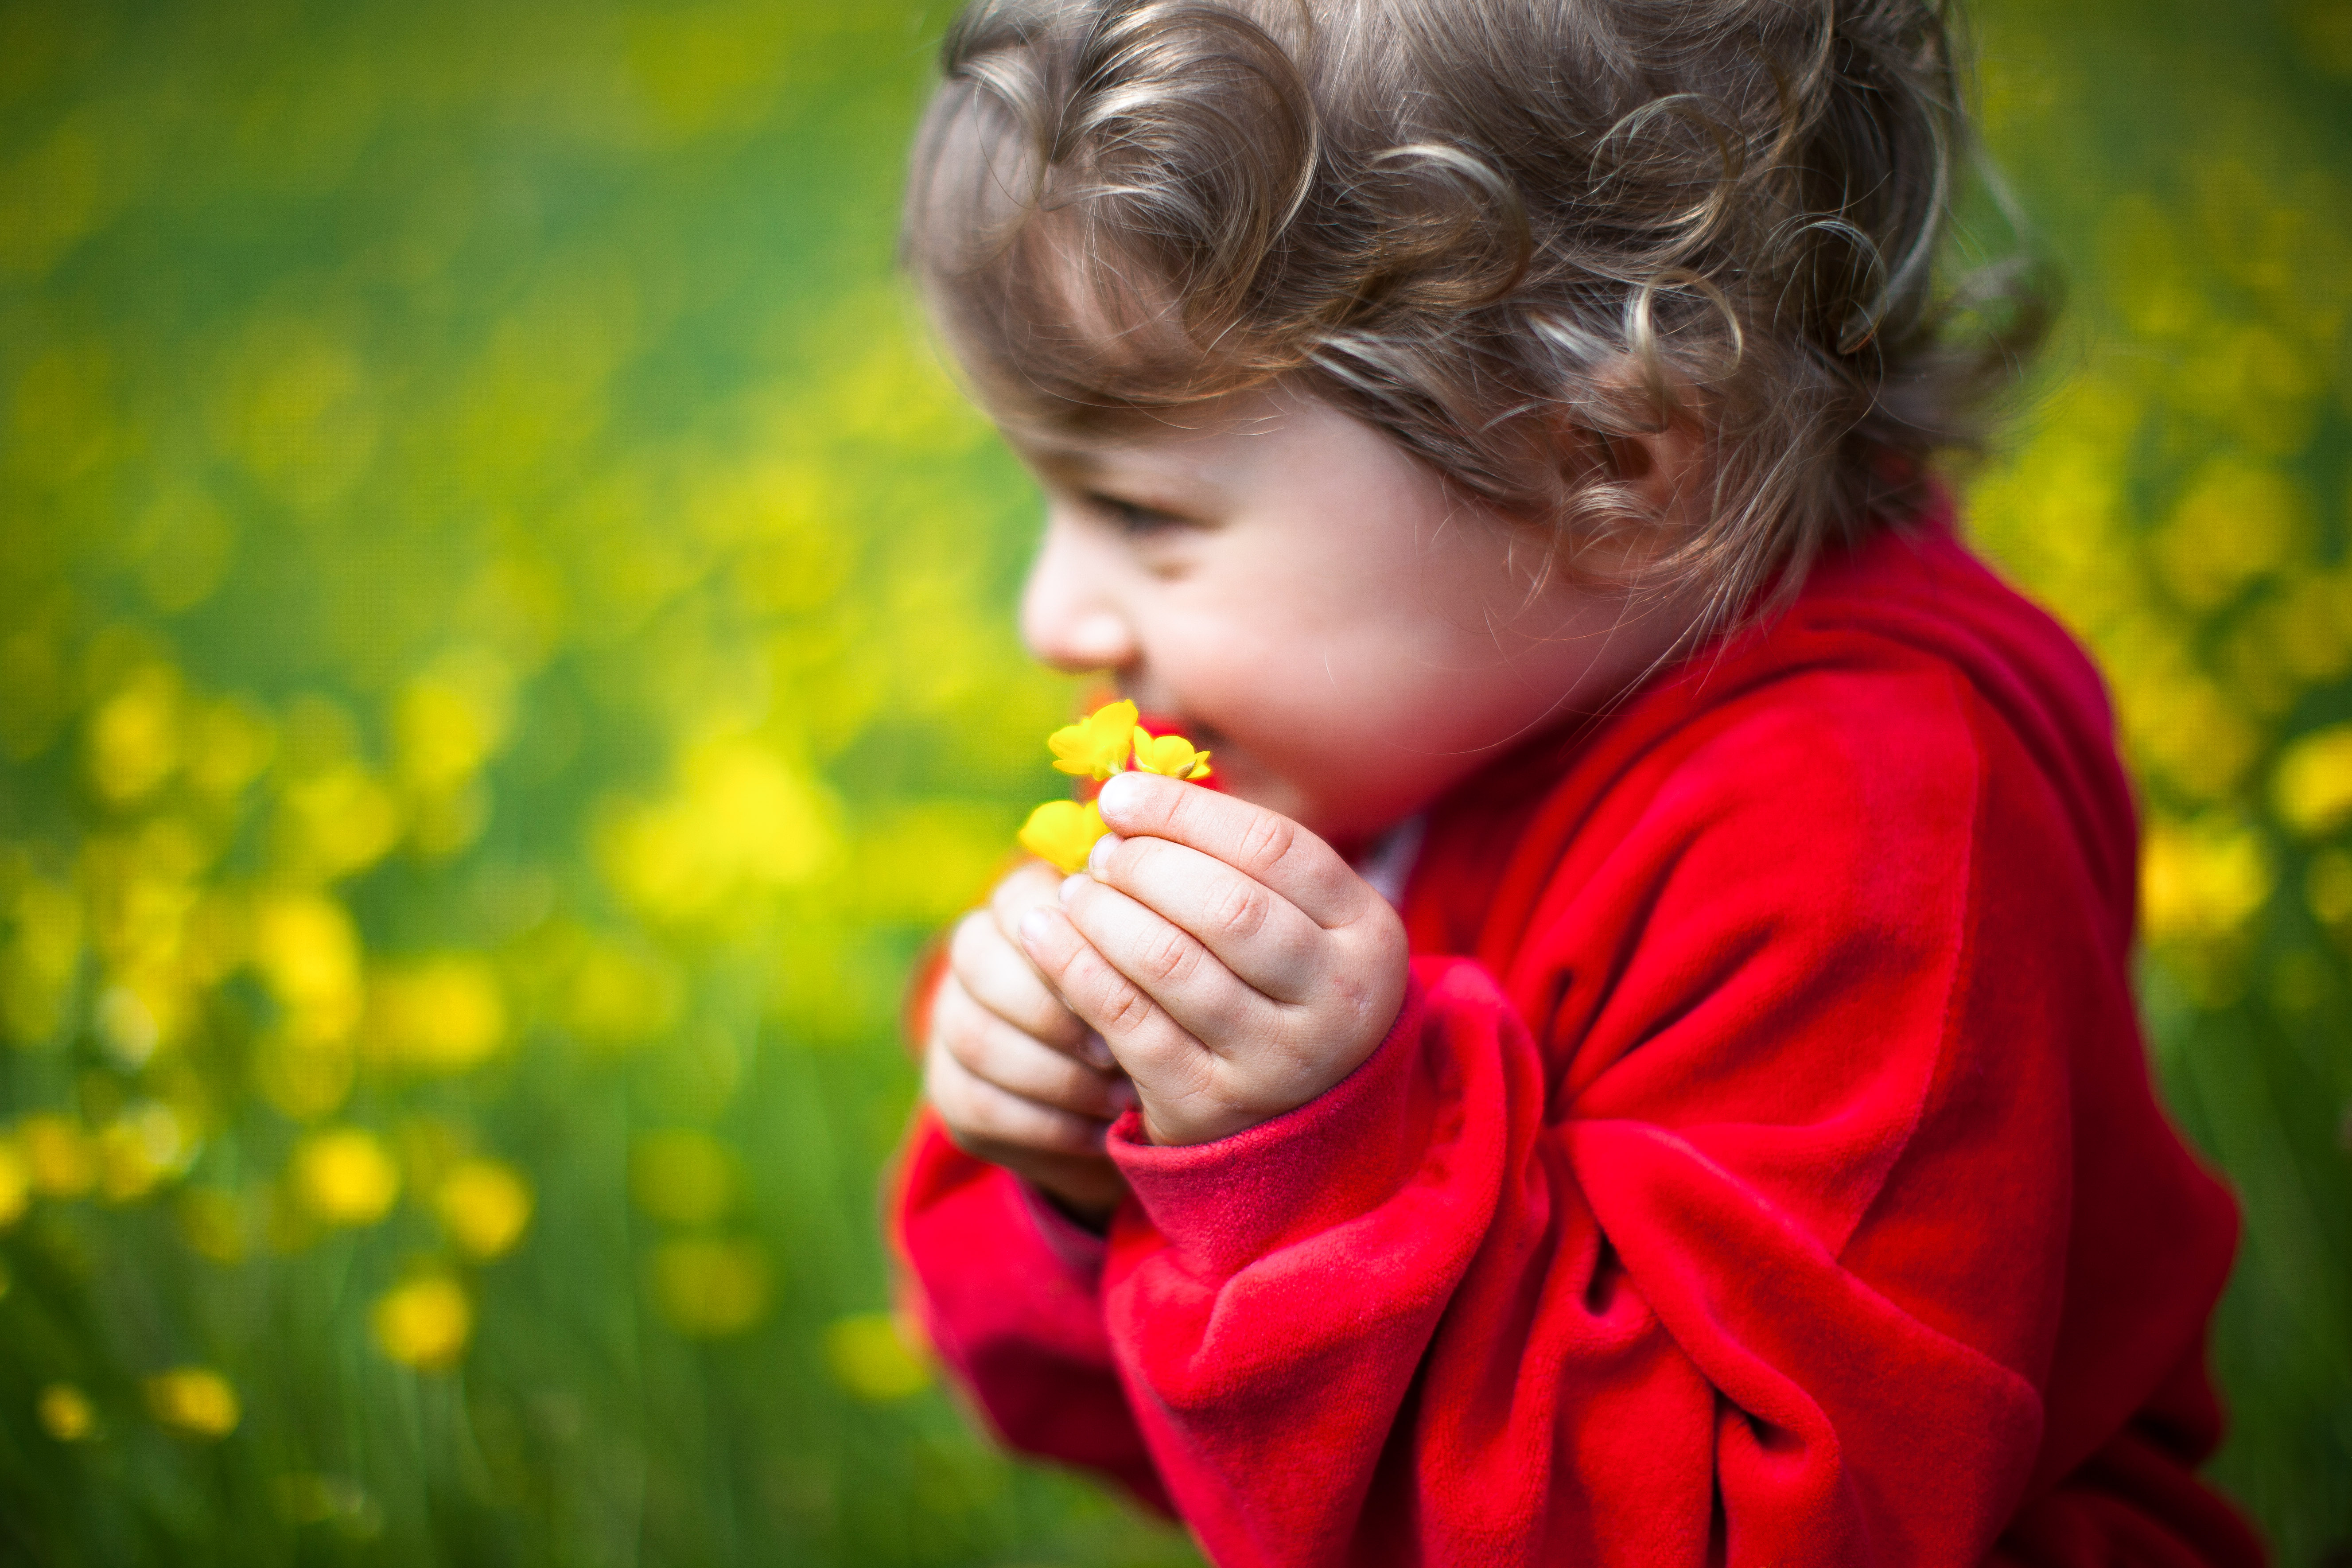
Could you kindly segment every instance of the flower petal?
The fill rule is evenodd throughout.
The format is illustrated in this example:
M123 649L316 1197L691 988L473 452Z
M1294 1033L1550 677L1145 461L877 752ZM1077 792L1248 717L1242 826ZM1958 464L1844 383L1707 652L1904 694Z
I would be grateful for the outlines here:
M1083 805L1066 799L1045 803L1034 809L1017 836L1021 846L1071 875L1084 868L1094 844L1108 831L1097 806L1092 801Z

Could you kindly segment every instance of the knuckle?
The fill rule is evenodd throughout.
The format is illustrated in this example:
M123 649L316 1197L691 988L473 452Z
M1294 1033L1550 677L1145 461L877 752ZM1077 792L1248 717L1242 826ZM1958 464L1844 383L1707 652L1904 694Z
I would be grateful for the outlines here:
M950 1128L960 1128L969 1122L968 1109L971 1098L968 1079L954 1065L935 1061L926 1079L925 1092L933 1107Z
M1151 937L1138 958L1138 965L1152 982L1162 984L1177 984L1187 979L1197 967L1198 954L1192 944L1178 931L1165 929Z
M1150 1019L1153 1005L1141 989L1121 981L1107 999L1104 1010L1105 1033L1126 1035L1139 1029Z
M1240 868L1255 876L1276 868L1288 855L1296 840L1296 826L1286 818L1267 810L1255 813L1244 829L1238 847L1237 861Z
M1231 939L1245 941L1257 935L1265 927L1271 914L1271 901L1263 890L1248 883L1235 883L1223 888L1211 899L1205 918L1212 929Z
M961 1016L946 1025L942 1030L942 1043L948 1054L961 1067L972 1074L985 1078L989 1051L988 1032L978 1018Z

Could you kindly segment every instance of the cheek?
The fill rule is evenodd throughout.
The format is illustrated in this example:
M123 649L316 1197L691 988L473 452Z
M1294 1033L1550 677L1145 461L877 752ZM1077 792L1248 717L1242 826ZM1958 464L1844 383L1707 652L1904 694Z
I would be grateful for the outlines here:
M1374 828L1417 805L1459 771L1452 755L1466 717L1449 710L1449 694L1456 678L1443 661L1451 649L1431 647L1423 628L1359 617L1301 616L1299 604L1260 603L1167 627L1166 649L1148 661L1181 710L1219 731L1226 745L1228 787L1243 796L1299 818L1319 830L1352 833Z

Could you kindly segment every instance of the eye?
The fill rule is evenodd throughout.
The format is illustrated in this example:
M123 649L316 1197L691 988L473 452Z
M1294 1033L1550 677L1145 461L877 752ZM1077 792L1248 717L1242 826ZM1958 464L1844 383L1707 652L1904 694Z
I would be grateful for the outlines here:
M1089 491L1084 498L1087 507L1127 536L1136 538L1148 537L1186 525L1186 520L1171 513L1112 496Z

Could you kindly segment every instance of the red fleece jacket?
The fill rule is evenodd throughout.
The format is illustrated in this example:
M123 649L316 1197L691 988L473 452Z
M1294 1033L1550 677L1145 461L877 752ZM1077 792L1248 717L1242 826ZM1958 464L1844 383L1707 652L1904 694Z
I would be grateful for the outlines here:
M1012 1176L958 1152L927 1114L912 1135L895 1218L914 1306L949 1366L1013 1447L1104 1472L1182 1519L1218 1564L2254 1564L2263 1554L2241 1521L2193 1476L2221 1428L2204 1365L2206 1323L2235 1243L2232 1201L2185 1148L2153 1099L2126 971L2134 920L2136 823L2099 680L2063 631L1990 574L1937 521L1823 564L1788 613L1653 683L1607 718L1491 766L1435 806L1402 903L1415 956L1405 1009L1373 1058L1313 1103L1203 1146L1151 1147L1130 1112L1109 1140L1133 1190L1101 1243L1059 1218Z

